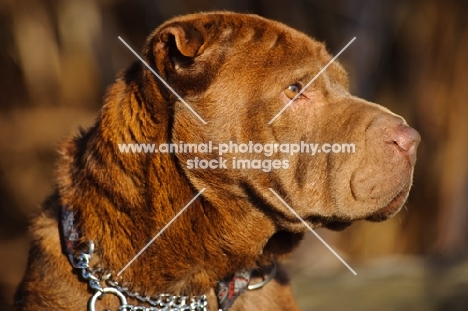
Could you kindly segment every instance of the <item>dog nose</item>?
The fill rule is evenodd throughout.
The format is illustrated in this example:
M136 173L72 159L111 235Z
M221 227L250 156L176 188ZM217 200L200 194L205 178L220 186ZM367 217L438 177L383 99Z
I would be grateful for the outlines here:
M394 143L398 146L401 152L407 154L413 162L415 161L416 151L421 138L418 132L414 129L406 125L400 125L396 127L391 136L391 140L392 138Z

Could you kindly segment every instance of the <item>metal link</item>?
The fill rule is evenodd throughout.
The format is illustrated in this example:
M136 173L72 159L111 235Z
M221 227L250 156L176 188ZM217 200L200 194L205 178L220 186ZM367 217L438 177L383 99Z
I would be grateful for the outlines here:
M164 308L152 307L136 306L125 304L127 305L121 305L118 310L119 311L206 311L207 309L203 307L198 307L192 308L188 306L180 308Z
M96 311L95 306L97 299L105 294L109 293L118 297L120 301L120 306L117 311L207 311L208 304L206 295L196 296L176 296L165 294L152 297L146 295L142 296L137 292L131 292L127 286L120 286L119 283L112 279L112 273L101 268L93 268L89 267L89 262L91 257L94 252L94 243L90 240L88 252L82 252L75 257L69 253L69 259L73 267L81 270L81 274L84 280L86 280L91 289L95 292L89 301L89 311ZM134 298L141 302L151 305L150 307L140 306L136 306L128 304L125 295L129 297ZM110 287L102 287L101 281L102 281Z
M89 310L92 311L96 311L95 306L97 299L104 295L105 294L110 293L115 295L119 298L121 306L125 306L127 305L127 301L124 295L116 289L115 288L111 288L107 287L109 288L103 288L102 291L98 291L93 295L89 301Z
M157 308L153 310L162 311L193 311L198 309L196 308L201 308L198 310L206 310L207 306L207 298L205 295L188 297L190 296L174 296L167 294L162 294L158 296L152 297L146 295L142 296L137 292L131 292L127 287L123 287L118 284L118 282L112 281L109 277L106 281L107 285L111 286L115 288L129 297L134 298L142 302L149 304Z
M264 286L274 278L277 272L277 266L276 262L273 262L273 265L269 274L263 281L255 284L249 285L247 286L248 290L255 290L263 287Z

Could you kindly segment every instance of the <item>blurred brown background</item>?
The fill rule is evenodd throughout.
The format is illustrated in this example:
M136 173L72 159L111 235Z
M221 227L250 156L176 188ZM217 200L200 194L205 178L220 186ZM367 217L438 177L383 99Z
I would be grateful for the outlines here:
M136 59L116 37L121 36L138 51L151 30L171 16L205 10L229 10L254 13L282 21L326 43L330 53L337 53L353 36L358 39L338 58L350 72L353 93L386 106L402 116L419 131L423 139L420 145L413 189L405 209L392 220L380 224L360 223L342 232L318 231L351 265L359 275L354 276L310 234L289 263L296 294L304 310L468 310L468 21L468 5L467 1L437 0L385 1L381 0L333 1L305 0L296 1L262 0L142 0L134 1L112 0L0 0L0 310L8 310L14 289L22 274L27 254L27 225L30 218L39 212L39 204L52 188L57 144L66 136L76 133L78 126L89 126L96 115L105 87L111 83L118 72Z

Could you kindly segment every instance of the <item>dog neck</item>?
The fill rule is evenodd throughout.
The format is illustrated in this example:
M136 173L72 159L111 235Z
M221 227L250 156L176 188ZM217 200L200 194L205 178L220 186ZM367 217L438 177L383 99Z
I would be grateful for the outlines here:
M75 210L83 241L94 240L101 265L115 272L120 271L198 192L192 188L171 154L119 153L118 143L135 142L166 142L170 140L170 125L159 120L171 120L166 116L158 118L162 114L169 114L169 107L146 106L147 97L152 96L152 103L164 103L159 93L143 94L138 91L138 86L117 81L108 91L113 94L107 98L122 98L122 102L114 101L106 103L96 125L80 136L66 143L62 149L62 159L59 169L59 189L63 205ZM244 269L267 265L277 259L276 255L262 253L264 248L275 227L260 211L256 211L242 200L226 197L224 204L230 204L229 213L215 205L200 198L193 202L142 255L122 273L122 278L131 284L135 290L152 294L167 292L175 294L198 295L214 287L217 281ZM260 229L258 223L265 224Z

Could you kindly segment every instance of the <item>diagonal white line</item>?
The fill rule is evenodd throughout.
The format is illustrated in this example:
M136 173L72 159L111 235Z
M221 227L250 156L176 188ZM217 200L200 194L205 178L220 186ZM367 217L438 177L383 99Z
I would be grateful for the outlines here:
M172 223L190 206L206 189L207 188L202 188L199 193L186 204L184 208L177 213L156 235L131 259L124 268L121 269L117 274L117 276L120 276L137 258L155 241Z
M356 38L355 36L339 53L335 55L335 57L327 63L327 65L322 68L312 79L312 80L307 83L297 95L286 104L276 116L271 119L268 123L269 125L275 121L295 100L316 80L329 66L332 63L343 53Z
M272 188L268 188L288 209L306 226L323 244L341 261L354 275L358 275L331 247L313 230L297 213L297 212L288 205Z
M188 108L202 123L206 125L208 123L207 122L203 120L200 116L182 97L178 95L175 91L162 77L157 74L155 70L154 70L143 60L141 56L137 53L119 36L118 38L135 56L153 73L170 91Z

